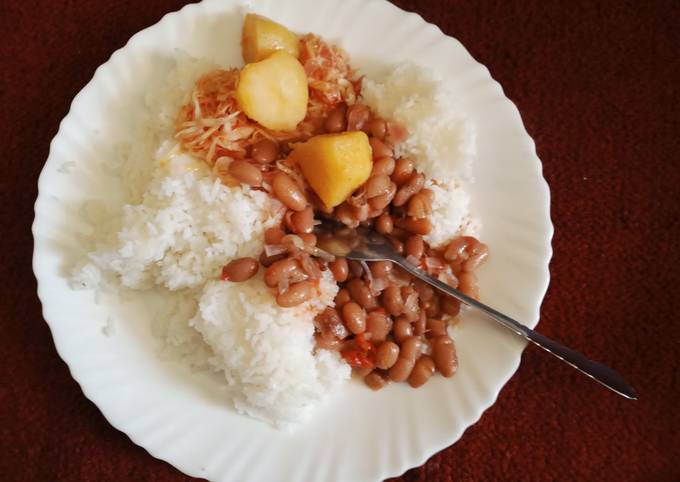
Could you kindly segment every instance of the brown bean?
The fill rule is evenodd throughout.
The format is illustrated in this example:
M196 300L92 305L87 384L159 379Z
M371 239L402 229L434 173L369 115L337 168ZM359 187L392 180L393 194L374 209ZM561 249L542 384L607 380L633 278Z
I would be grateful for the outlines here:
M413 160L406 158L398 158L395 163L395 167L391 177L393 181L399 186L407 182L411 177L413 173L415 166Z
M371 219L375 218L382 214L385 211L382 209L376 209L369 205L368 203L368 218Z
M391 181L387 190L384 194L376 196L367 200L372 209L380 210L385 209L392 201L397 191L396 185Z
M298 234L297 234L306 246L312 247L316 246L317 242L317 238L315 234L311 233L300 233Z
M348 260L349 277L352 278L357 278L361 277L364 273L364 269L362 264L359 262L355 260Z
M368 204L363 204L356 206L350 206L353 218L360 223L366 221L368 218L370 208Z
M237 187L242 184L232 176L229 172L229 164L234 160L228 157L221 157L216 160L213 167L213 171L225 186L233 187Z
M484 262L488 255L489 251L487 245L478 241L477 242L472 249L472 253L468 259L462 264L462 271L467 272L473 271L480 265Z
M264 235L265 244L280 244L282 239L285 235L285 232L281 228L277 227L272 227L265 230Z
M293 228L293 232L298 233L312 233L314 226L314 212L311 206L306 206L303 210L295 212L291 215L291 223Z
M451 316L456 316L460 311L460 302L454 298L447 296L441 296L441 309L444 314Z
M368 199L387 194L390 191L392 183L388 175L375 175L370 177L366 183L366 196Z
M302 281L292 285L284 292L277 295L276 300L278 305L284 307L290 307L298 305L313 298L316 292L316 281Z
M278 172L274 177L272 183L272 189L275 196L288 208L295 211L303 211L307 205L307 200L303 192L293 179L284 172Z
M412 256L419 259L423 256L425 247L424 242L422 236L416 234L408 237L405 243L405 252L406 256Z
M376 137L372 137L369 139L369 143L372 149L372 153L373 159L376 159L384 157L389 157L393 155L393 152L391 148L379 139Z
M404 301L402 297L401 291L399 286L392 284L384 289L381 296L382 303L389 313L393 316L399 316L403 311L404 305Z
M372 334L371 340L376 342L385 340L389 334L392 328L392 320L382 309L380 309L369 312L366 320L366 330Z
M256 259L249 257L244 257L232 261L223 267L222 274L222 279L235 282L240 282L245 281L253 277L257 272L259 268L259 264Z
M363 280L359 278L354 278L348 282L347 287L353 300L366 309L371 309L377 306L376 300L370 290L365 284Z
M378 175L380 174L384 175L391 176L395 168L395 162L393 157L382 157L374 160L371 175Z
M370 111L366 105L358 103L356 103L348 107L347 112L347 131L359 131L365 128L370 119Z
M290 232L294 232L295 228L292 221L292 215L297 211L287 210L286 210L283 217L283 223L285 227L286 230Z
M408 202L407 215L416 218L422 218L426 217L431 213L432 209L431 205L431 201L428 200L426 195L423 195L423 190L413 195Z
M385 341L377 346L375 353L375 363L376 367L386 370L393 366L399 357L399 346L395 343L391 341Z
M338 338L343 339L350 335L340 317L340 312L334 308L328 306L320 313L314 317L314 326L327 338Z
M416 362L408 378L409 385L413 388L417 388L425 384L434 373L435 371L435 363L432 358L426 355L422 355Z
M346 116L347 108L346 104L342 103L330 111L328 115L324 121L324 130L328 133L337 133L342 132L346 130L347 123Z
M350 332L356 335L363 333L366 329L366 312L356 303L351 301L342 306L342 314L345 325Z
M397 382L402 382L407 379L413 369L415 362L410 360L406 358L398 358L394 365L390 368L389 373L390 380Z
M395 237L390 237L389 239L391 243L393 248L398 254L403 255L404 251L404 244L402 241Z
M341 348L342 344L342 340L335 338L326 338L320 333L318 332L314 334L315 340L315 344L316 348L337 351Z
M468 254L470 254L474 252L476 247L477 246L482 243L473 236L463 236L464 241L465 239L466 245L466 250Z
M395 282L399 287L404 286L408 284L413 280L412 276L402 269L395 269L392 273L392 277L394 278Z
M386 137L388 141L394 144L398 144L405 141L408 137L408 132L406 128L402 125L394 122L387 122L387 132Z
M394 365L389 370L389 376L391 380L398 382L406 380L414 367L416 360L420 352L420 338L413 336L407 338L402 342L398 358Z
M418 314L418 318L413 324L413 330L414 334L420 336L425 334L427 326L427 317L425 311L421 309Z
M329 339L343 339L347 337L349 333L343 323L337 310L330 307L328 307L314 318L314 323L324 338Z
M336 337L334 331L327 328L334 327L338 325L343 325L337 310L331 307L327 307L314 318L314 323L316 327L320 330L323 335L329 338Z
M265 284L270 287L276 287L284 278L289 278L297 271L301 271L297 262L292 258L286 258L275 262L266 268L264 276Z
M477 284L477 279L475 274L471 272L464 272L459 275L458 279L459 283L457 289L463 293L475 299L479 299L479 292Z
M439 319L432 318L428 318L426 326L427 326L427 332L429 336L433 337L447 335L447 325L446 321Z
M382 278L387 276L391 272L393 265L391 261L376 261L369 264L369 268L373 277L376 278Z
M242 159L236 159L229 164L228 171L232 177L241 183L252 186L260 186L262 182L262 172L256 167L247 161Z
M444 258L448 261L452 261L462 256L467 246L467 243L464 237L459 237L454 239L449 243L444 251Z
M421 352L422 345L420 337L415 336L411 336L403 341L400 345L400 351L399 358L408 358L414 361L418 358Z
M414 279L414 288L418 294L420 300L424 302L428 302L432 300L435 296L435 292L433 287L427 283L419 279Z
M348 277L349 273L348 263L346 258L342 257L335 257L337 258L329 263L329 268L336 282L340 283L346 281Z
M335 307L339 309L340 308L345 304L350 301L351 301L351 298L348 290L344 288L343 288L338 291L334 300L335 304Z
M352 369L352 373L362 378L368 376L373 370L373 368L369 367L353 367Z
M396 193L392 202L394 206L398 207L403 206L410 200L412 196L419 192L424 187L424 176L419 173L413 173L407 182L400 186Z
M351 206L345 203L343 203L335 208L334 214L336 219L347 226L353 228L358 227L359 223L358 219L356 218Z
M373 390L379 390L385 386L389 381L385 376L376 371L372 371L372 372L364 376L364 381L367 386Z
M263 139L253 144L251 151L251 158L256 162L263 164L267 164L276 160L279 154L279 145L275 141L268 139Z
M426 314L428 317L435 318L441 316L441 302L439 296L435 295L427 304L426 309Z
M392 237L395 237L403 241L407 239L410 234L410 233L403 229L395 226L392 233L391 232ZM393 218L393 222L398 218L393 215L392 218Z
M388 213L383 213L376 219L375 223L375 227L378 232L382 234L390 234L393 229L393 224L392 219Z
M458 364L457 356L453 340L448 335L444 335L434 338L431 342L432 350L432 354L437 370L445 377L452 377L456 372Z
M369 124L369 128L371 135L377 138L382 140L385 136L387 132L387 125L384 119L378 118L373 118Z
M462 266L464 262L463 257L456 259L449 262L450 270L454 277L456 277L461 274L462 272ZM455 288L458 286L458 282L456 278L455 283L448 282L446 283Z
M405 339L413 335L413 328L410 322L404 317L399 317L394 321L393 334L395 339L398 343L402 343Z
M430 233L432 229L432 224L428 218L424 218L418 219L410 217L404 218L397 218L395 221L396 226L410 232L415 234L426 235Z
M266 256L266 252L263 251L260 256L259 259L260 265L261 263L264 267L268 267L270 266L275 262L285 258L287 255L286 253L282 253L270 256Z

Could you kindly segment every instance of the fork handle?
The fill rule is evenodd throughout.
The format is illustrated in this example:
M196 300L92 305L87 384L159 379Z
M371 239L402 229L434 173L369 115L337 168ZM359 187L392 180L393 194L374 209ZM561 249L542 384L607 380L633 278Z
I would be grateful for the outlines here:
M502 325L525 338L618 394L629 399L637 399L636 393L626 382L621 375L614 370L600 363L591 360L579 353L522 324L506 315L453 288L412 265L402 257L395 256L393 260L409 273L427 283L466 304L482 311Z

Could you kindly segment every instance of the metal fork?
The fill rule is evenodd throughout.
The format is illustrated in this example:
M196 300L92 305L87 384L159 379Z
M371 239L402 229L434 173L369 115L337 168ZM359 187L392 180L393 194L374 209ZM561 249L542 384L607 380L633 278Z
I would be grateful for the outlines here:
M616 371L600 363L590 360L583 355L545 336L502 313L472 298L429 275L410 263L395 251L388 239L375 231L361 227L354 230L338 229L338 225L326 222L316 227L319 238L319 247L335 256L343 256L349 259L361 261L392 261L409 273L445 293L468 305L480 310L505 327L528 340L625 398L636 400L637 394Z

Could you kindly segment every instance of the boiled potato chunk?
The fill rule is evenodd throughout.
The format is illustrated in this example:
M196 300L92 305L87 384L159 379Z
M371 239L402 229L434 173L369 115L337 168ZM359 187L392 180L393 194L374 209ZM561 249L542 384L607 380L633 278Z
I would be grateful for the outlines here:
M332 208L342 203L361 185L369 178L372 168L372 153L367 134L359 131L318 135L297 146L291 154L292 159L299 164L308 183L328 209Z
M247 14L244 21L242 32L242 52L243 58L246 63L257 62L280 50L287 52L297 58L299 53L299 42L297 36L283 26L265 17L254 14Z
M269 129L287 131L293 130L306 114L308 98L308 90L307 79L304 69L298 60L287 52L279 51L261 61L248 64L241 70L236 95L238 103L242 111L250 118Z

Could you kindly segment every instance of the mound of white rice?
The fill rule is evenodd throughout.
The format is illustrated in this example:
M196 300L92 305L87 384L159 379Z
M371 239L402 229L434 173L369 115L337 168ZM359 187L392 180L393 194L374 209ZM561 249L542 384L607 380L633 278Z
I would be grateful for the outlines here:
M349 378L351 369L336 353L322 350L313 356L313 317L326 306L332 303L338 288L327 270L320 283L318 298L293 308L283 308L277 305L274 296L264 283L262 274L241 283L212 281L206 285L200 299L198 312L190 323L203 337L215 354L215 362L224 372L228 385L233 388L233 400L237 409L250 415L280 425L301 421L308 417L312 405L322 400L331 389Z
M474 127L461 110L457 98L445 89L440 77L430 70L410 62L406 62L397 65L391 72L379 79L363 78L361 94L363 100L382 117L396 121L408 129L409 136L404 144L402 153L417 160L419 169L428 176L446 185L455 178L466 180L471 179L471 166L476 156L475 132Z
M168 153L161 150L156 169L140 204L123 206L120 231L116 233L115 240L104 240L103 245L109 244L109 249L102 247L89 255L93 266L117 274L122 285L131 288L148 288L159 285L172 290L200 287L208 280L217 278L223 266L234 257L257 256L262 248L263 230L278 223L282 212L281 204L263 192L237 187L229 187L209 175L209 171L192 158L173 149Z

